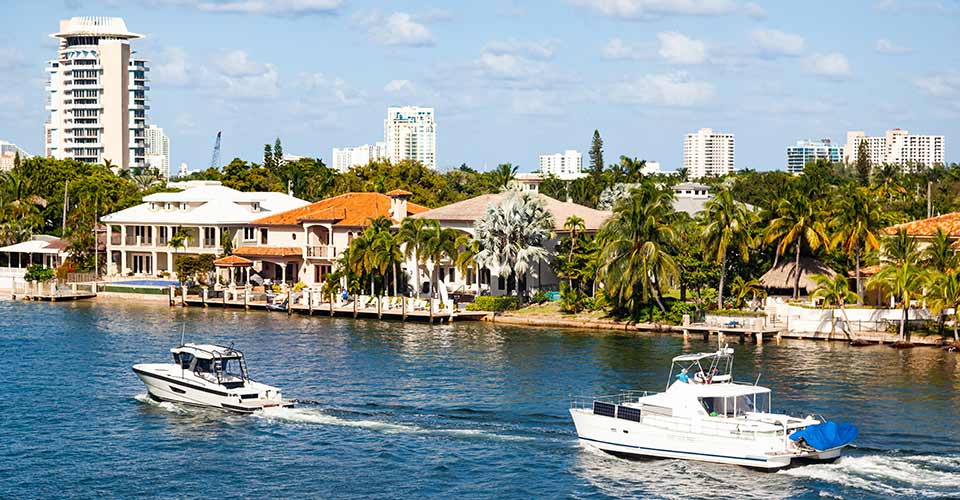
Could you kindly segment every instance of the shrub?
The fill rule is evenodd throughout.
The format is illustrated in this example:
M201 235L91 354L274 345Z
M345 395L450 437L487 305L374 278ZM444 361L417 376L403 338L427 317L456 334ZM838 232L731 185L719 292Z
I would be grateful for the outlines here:
M23 280L30 281L35 281L44 282L49 281L54 278L54 270L37 264L28 266Z
M298 281L298 282L294 284L293 289L294 292L300 292L307 287L305 283Z
M572 288L562 283L560 293L560 306L562 311L568 313L575 314L580 312L587 308L587 298L583 292L578 288Z
M508 310L514 310L518 308L519 302L518 297L506 296L502 297L486 296L478 296L473 303L467 304L467 311L485 311L500 312Z
M531 298L531 302L538 304L542 304L549 301L549 297L546 292L542 290L538 290Z

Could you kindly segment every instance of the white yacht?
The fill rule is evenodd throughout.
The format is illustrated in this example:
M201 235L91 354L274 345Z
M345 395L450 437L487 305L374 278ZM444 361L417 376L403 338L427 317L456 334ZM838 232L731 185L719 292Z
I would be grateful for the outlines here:
M150 397L155 400L218 408L234 412L249 414L261 409L273 407L293 407L293 402L283 400L280 389L249 379L243 353L233 348L215 345L187 343L171 349L175 363L163 364L138 364L133 366L133 370L146 386Z
M685 354L674 358L666 390L660 393L634 392L575 401L570 411L581 443L618 456L677 458L739 465L763 469L777 469L790 466L793 461L832 461L839 457L843 448L857 437L857 428L850 424L838 424L810 416L799 418L772 412L771 390L754 384L735 382L732 377L733 349L724 347L714 353Z

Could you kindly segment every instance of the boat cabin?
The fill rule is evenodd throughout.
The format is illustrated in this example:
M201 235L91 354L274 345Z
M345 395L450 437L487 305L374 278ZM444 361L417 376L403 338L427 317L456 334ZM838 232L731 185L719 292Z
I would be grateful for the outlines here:
M188 370L196 376L225 387L229 389L242 387L247 379L248 375L242 352L228 347L205 344L188 344L171 349L175 364L179 365L182 370Z

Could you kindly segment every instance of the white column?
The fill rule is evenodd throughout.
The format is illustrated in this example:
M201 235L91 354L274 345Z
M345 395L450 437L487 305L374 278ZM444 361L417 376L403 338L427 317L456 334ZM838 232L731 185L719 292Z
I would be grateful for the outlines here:
M126 225L122 225L120 226L121 232L121 246L125 246L126 244L127 230L127 226Z
M175 271L174 267L173 254L172 252L166 252L167 264L167 270L173 275Z
M151 242L153 247L157 247L158 245L158 226L152 224L151 229Z
M106 240L105 244L106 252L106 271L109 276L115 274L115 269L112 262L112 227L109 223L106 226Z
M221 240L221 236L222 228L218 227L214 229L215 243L215 248L219 249L222 247Z
M156 251L151 252L150 274L156 275L157 274L157 255L158 255Z
M125 250L121 250L120 255L121 253L120 262L120 268L119 274L125 274L128 272L127 261L127 253Z

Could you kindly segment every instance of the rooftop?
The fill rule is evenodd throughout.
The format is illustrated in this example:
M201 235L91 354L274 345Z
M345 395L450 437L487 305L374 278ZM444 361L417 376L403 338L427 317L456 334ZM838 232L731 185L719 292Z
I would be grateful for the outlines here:
M143 35L129 32L123 19L118 17L84 16L80 16L65 20L60 21L60 31L49 36L56 38L64 38L78 36L107 36L128 39L132 39L143 38Z
M278 192L242 192L220 185L205 184L178 192L157 193L144 197L144 203L102 217L101 221L107 223L150 223L189 225L218 224L244 224L267 215L281 212L306 205L306 201ZM187 203L191 206L185 210L178 209L168 210L163 207L151 208L151 204L168 203Z
M501 202L510 196L517 195L515 191L505 191L498 193L479 196L414 215L413 218L419 218L443 221L458 221L471 223L482 218L490 206ZM587 231L597 231L603 223L612 216L612 212L593 209L582 205L568 202L563 202L539 193L528 193L544 202L546 210L553 214L555 230L560 231L565 231L563 226L568 217L575 215L583 219Z
M944 230L952 238L960 238L960 212L954 212L938 216L904 223L888 227L882 230L883 234L894 235L902 229L906 231L908 235L915 237L931 237L940 229Z
M369 225L369 220L382 216L390 218L396 223L400 222L391 218L391 197L385 194L372 192L364 193L348 193L330 198L278 214L254 220L253 224L264 225L298 225L305 221L334 221L334 225L341 226L364 226ZM407 202L407 216L429 211L427 207ZM396 197L399 190L391 191Z

